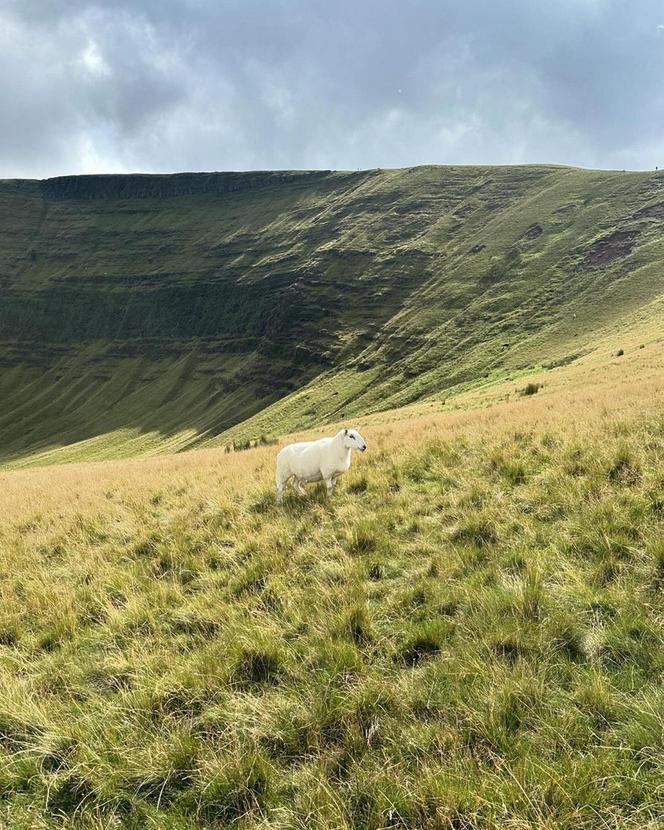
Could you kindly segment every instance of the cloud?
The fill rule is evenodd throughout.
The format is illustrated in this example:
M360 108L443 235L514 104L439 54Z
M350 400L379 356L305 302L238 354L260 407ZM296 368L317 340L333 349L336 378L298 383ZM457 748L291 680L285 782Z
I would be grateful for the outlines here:
M490 163L557 162L602 167L651 167L664 161L661 78L664 67L657 0L638 0L639 13L617 0L561 0L552 4L534 4L528 0L437 0L365 0L360 4L344 0L121 0L111 4L90 0L7 0L0 11L0 106L4 117L0 140L0 176L42 176L82 172L287 168L345 168L407 166L423 163Z

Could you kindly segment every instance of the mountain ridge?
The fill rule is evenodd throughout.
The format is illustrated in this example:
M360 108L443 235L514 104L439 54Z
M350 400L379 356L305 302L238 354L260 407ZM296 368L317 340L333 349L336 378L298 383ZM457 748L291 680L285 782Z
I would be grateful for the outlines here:
M266 428L271 435L438 395L445 396L494 372L518 371L556 363L593 348L598 331L638 310L661 294L661 220L664 215L661 174L594 171L545 165L516 167L419 167L396 170L104 175L0 183L0 390L6 405L0 419L0 463L24 461L46 449L80 445L80 458L181 449L232 434L251 438L255 419L267 406L273 415ZM308 389L306 409L289 402Z

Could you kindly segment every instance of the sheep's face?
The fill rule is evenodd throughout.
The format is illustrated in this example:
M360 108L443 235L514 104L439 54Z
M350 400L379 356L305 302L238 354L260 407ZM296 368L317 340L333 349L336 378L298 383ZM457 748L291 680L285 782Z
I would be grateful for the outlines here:
M363 452L365 451L367 447L366 443L357 429L344 429L343 431L344 447L351 449L357 449Z

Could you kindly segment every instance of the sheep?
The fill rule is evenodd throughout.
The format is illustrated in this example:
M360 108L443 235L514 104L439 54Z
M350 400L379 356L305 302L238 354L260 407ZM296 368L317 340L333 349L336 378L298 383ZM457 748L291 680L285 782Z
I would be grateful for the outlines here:
M315 441L294 443L286 446L278 453L276 464L277 503L282 503L284 488L287 482L292 478L294 489L303 496L307 494L301 484L325 480L328 498L332 495L337 477L349 469L351 462L351 453L354 448L364 452L367 445L357 429L341 429L334 437L327 437Z

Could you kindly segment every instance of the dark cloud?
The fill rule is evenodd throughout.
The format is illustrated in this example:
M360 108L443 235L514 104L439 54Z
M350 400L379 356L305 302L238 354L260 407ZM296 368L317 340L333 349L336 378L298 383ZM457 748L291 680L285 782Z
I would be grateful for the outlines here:
M405 166L424 163L488 163L555 162L601 167L642 168L664 163L664 119L661 83L664 67L664 10L658 0L562 0L544 5L527 0L354 0L118 0L114 3L88 0L6 0L0 7L0 176L45 176L71 172L204 170L219 169Z

